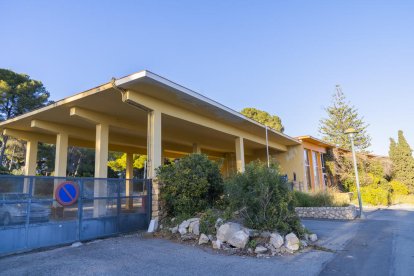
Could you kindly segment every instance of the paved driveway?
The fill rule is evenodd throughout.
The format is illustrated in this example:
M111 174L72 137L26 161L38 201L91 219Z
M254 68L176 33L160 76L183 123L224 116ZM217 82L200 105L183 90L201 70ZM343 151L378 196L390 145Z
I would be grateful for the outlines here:
M274 274L285 275L317 275L334 256L331 252L313 250L291 256L279 257L274 257L267 259L259 259L251 257L229 256L224 256L208 248L204 249L187 245L180 244L160 239L153 239L143 238L138 235L112 238L86 244L76 248L66 247L40 252L30 253L6 257L0 260L0 275L130 275L270 275ZM341 249L356 234L359 222L311 221L305 220L305 224L319 235L321 244L333 249ZM335 234L336 238L331 237Z

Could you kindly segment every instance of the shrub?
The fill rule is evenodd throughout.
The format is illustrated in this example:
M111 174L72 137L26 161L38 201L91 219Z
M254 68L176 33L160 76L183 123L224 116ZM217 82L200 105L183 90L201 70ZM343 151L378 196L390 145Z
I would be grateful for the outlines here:
M310 193L306 193L298 191L294 191L295 203L296 207L341 207L349 205L343 198L335 197L335 195L331 193L326 192Z
M390 184L392 191L393 195L407 195L409 194L409 190L407 186L403 183L398 181L393 180L395 181L391 181Z
M238 211L246 226L259 230L267 230L272 231L277 230L282 233L287 233L293 231L299 235L303 235L303 228L294 210L294 200L293 193L289 190L285 181L281 176L276 166L268 168L266 164L258 160L247 165L244 173L238 174L227 180L225 184L226 194L230 209L234 211Z
M218 213L211 209L209 209L201 215L200 220L200 233L209 234L214 234L216 233L216 229L215 226L218 218L220 217Z
M390 202L390 193L386 188L376 185L369 185L360 188L361 190L361 195L363 203L363 204L380 205L388 205ZM356 198L358 193L354 192L354 198Z
M218 164L208 159L206 155L198 154L191 154L174 163L162 166L157 169L157 176L163 185L161 189L161 199L164 201L166 214L170 216L185 217L194 216L196 213L201 212L214 205L214 202L223 194L223 181Z

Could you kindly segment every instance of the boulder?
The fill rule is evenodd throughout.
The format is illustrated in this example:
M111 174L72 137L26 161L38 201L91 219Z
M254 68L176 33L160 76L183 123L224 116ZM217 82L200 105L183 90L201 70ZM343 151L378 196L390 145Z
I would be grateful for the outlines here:
M190 221L188 220L183 221L181 224L180 224L178 228L178 232L182 235L186 234L187 232L187 228L189 227Z
M243 228L243 231L251 237L254 238L259 236L260 235L259 231L252 229L247 228Z
M242 229L241 225L236 223L229 222L222 225L221 225L217 231L217 239L221 241L222 242L227 242L234 234Z
M306 240L302 240L300 241L301 247L303 247L304 248L308 246L308 242Z
M188 230L189 232L194 234L195 235L200 235L199 228L199 224L200 226L199 220L198 220L191 222L189 225L189 230Z
M170 228L170 230L172 234L176 234L178 231L178 226L174 226L176 227Z
M284 243L284 239L283 238L280 234L276 233L272 233L270 236L270 242L269 240L270 245L271 245L276 249L280 248Z
M285 236L285 244L284 244L287 249L293 251L297 251L299 248L300 242L296 235L293 233L291 233Z
M268 249L266 247L262 246L261 247L260 245L256 247L254 252L257 254L261 254L265 253Z
M222 218L218 218L215 223L215 227L217 231L221 225L222 226L224 224L224 220Z
M236 232L227 240L227 244L228 243L234 247L244 249L249 240L249 235L244 232L243 230L240 230Z
M315 234L310 234L309 236L309 240L312 242L316 242L318 239L317 235Z
M203 244L207 244L209 241L209 237L206 235L202 233L200 236L198 244L200 245Z
M213 249L221 249L222 243L220 240L214 240L213 242L212 240L212 245Z

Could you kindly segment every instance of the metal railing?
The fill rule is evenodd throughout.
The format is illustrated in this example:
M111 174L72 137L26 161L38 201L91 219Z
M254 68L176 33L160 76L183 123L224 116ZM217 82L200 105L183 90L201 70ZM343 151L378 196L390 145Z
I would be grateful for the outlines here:
M0 175L0 255L30 249L104 237L147 228L151 216L151 179L108 179L28 176L18 176ZM71 206L63 206L58 203L55 196L56 187L63 182L70 182L79 187L79 197Z

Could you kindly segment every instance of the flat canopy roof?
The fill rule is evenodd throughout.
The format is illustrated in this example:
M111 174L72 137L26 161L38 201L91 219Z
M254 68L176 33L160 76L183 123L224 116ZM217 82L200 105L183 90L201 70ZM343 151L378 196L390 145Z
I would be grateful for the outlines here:
M33 120L42 120L70 127L75 130L85 130L85 133L73 132L72 139L83 139L88 132L92 136L93 126L89 122L71 115L71 108L82 108L112 117L119 123L111 127L111 132L114 137L124 135L137 138L145 138L146 112L122 101L122 90L131 90L169 103L181 108L230 125L252 134L261 136L265 136L265 126L244 116L240 113L233 110L200 94L186 88L148 71L144 70L112 81L75 95L56 102L50 105L24 114L0 123L0 129L13 129L22 131L49 134L51 133L40 128L33 129ZM275 142L285 146L300 145L299 141L283 133L269 129L269 141ZM128 128L128 126L135 126L142 130L140 135L135 129ZM178 131L171 129L167 136L172 137ZM175 119L166 117L166 121ZM134 146L132 141L127 145ZM201 137L202 130L199 134Z

